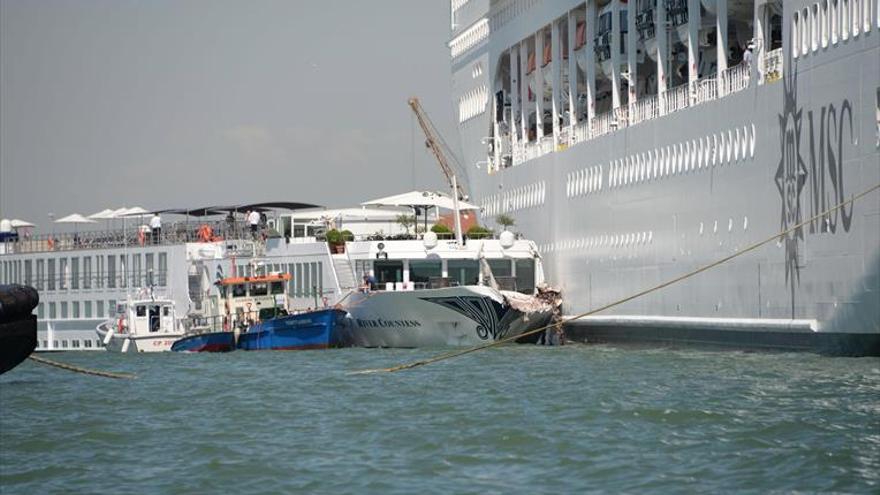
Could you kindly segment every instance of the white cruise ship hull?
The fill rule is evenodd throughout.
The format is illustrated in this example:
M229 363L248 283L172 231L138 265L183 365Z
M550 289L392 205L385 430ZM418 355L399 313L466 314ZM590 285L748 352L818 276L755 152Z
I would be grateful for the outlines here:
M774 241L692 277L569 324L566 335L577 340L682 343L815 351L853 355L880 355L880 190L875 189L852 203L833 208L880 183L880 3L859 1L861 11L834 19L839 23L826 42L818 31L815 39L792 29L797 15L800 28L811 23L814 1L779 2L782 44L779 72L770 72L759 45L750 72L725 94L688 93L677 103L671 90L666 93L666 107L645 118L637 101L612 127L563 126L545 137L542 148L531 144L500 165L511 145L500 142L487 152L486 135L501 131L492 97L474 118L469 113L459 126L471 201L482 205L485 223L502 213L514 217L517 229L536 241L543 256L547 280L562 289L565 314L572 318L621 300L721 260L775 235ZM475 85L487 85L489 96L503 90L508 102L512 76L498 67L533 49L534 32L596 10L594 3L492 1L484 12L462 19L450 45L466 43L452 58L454 97L464 103ZM457 32L482 36L484 41L473 43ZM475 77L474 64L484 67L484 77ZM479 27L481 18L489 19L483 32L467 26ZM565 78L554 91L568 92ZM756 19L765 2L755 2ZM546 79L554 69L552 63L544 68Z

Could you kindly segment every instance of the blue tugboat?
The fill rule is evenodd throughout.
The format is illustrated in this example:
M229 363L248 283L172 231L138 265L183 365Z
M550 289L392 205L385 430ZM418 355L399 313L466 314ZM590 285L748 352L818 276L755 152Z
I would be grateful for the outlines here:
M331 308L290 315L283 315L273 318L260 321L239 336L238 348L244 350L293 350L324 349L341 346L339 330L344 325L345 311Z
M211 307L217 308L221 313L201 316L193 315L186 321L187 334L172 345L171 351L188 352L228 352L236 349L249 350L290 350L321 349L340 346L338 330L344 325L345 311L330 308L293 314L289 311L288 282L292 279L289 273L274 273L249 277L229 277L217 281L217 290L215 302Z

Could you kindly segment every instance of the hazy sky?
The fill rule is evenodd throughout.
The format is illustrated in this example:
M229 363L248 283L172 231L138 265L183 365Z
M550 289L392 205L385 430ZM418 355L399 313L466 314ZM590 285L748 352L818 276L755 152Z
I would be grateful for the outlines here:
M445 183L438 166L424 148L422 136L405 101L416 94L451 145L456 146L450 97L448 0L308 1L0 0L0 216L27 219L46 227L49 212L89 214L104 208L138 205L153 208L279 200L305 201L330 206L351 206L365 200L417 188L442 188Z

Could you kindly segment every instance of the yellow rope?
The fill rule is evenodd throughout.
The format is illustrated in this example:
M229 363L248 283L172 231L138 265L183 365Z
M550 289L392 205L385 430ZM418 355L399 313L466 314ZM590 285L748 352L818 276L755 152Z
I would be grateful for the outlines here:
M54 361L31 354L28 358L34 361L43 364L74 372L91 375L117 379L135 379L136 375L125 373L119 373L109 372L87 369L64 363Z
M839 209L880 188L880 183L872 187L790 228L749 246L742 250L685 274L606 305L520 334L466 349L458 350L421 360L386 368L371 369L352 372L352 374L364 374L384 372L394 372L409 369L468 354L513 341L526 336L535 334L557 325L598 313L674 284L720 265L771 242Z

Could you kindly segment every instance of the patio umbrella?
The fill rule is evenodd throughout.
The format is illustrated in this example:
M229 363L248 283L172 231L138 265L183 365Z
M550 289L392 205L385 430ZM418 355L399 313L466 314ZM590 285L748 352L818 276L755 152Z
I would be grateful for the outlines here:
M92 223L96 223L95 221L82 215L77 213L74 213L55 220L55 223L66 223L73 224Z
M453 198L440 192L430 191L416 191L409 192L360 203L364 206L406 206L411 207L417 212L422 208L425 213L425 228L427 231L427 222L428 208L433 207L439 209L441 208L451 210L455 209L455 203ZM478 206L459 200L458 205L459 211L468 210L480 210Z
M23 228L29 228L36 227L36 225L32 223L23 220L17 219L12 219L10 223L11 223L11 227L14 229Z

